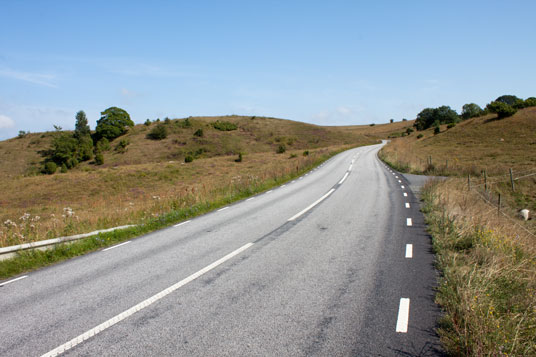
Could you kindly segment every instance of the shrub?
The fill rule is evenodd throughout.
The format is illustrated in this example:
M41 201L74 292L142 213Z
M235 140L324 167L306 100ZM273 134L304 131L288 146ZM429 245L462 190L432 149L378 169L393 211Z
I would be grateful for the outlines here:
M118 152L123 153L127 151L127 146L130 144L128 139L122 139L117 145L115 149Z
M276 153L281 154L286 152L286 148L284 144L280 144L277 149L276 152Z
M57 166L55 162L50 161L46 163L44 167L43 173L48 174L53 174L56 172L57 168Z
M514 95L503 95L494 100L496 101L494 102L499 102L512 106L520 101L521 99Z
M164 121L165 124L170 124L171 122L170 118L166 117Z
M414 130L410 128L407 128L406 130L406 134L409 135L413 132L414 132Z
M289 159L296 158L298 155L294 153L290 155L289 158Z
M198 130L194 132L194 136L201 137L203 137L204 136L203 129L199 128L201 129L198 129Z
M95 163L98 165L103 165L104 163L104 158L102 152L98 151L95 155Z
M153 128L147 135L147 138L153 140L161 140L166 138L168 134L167 129L164 124L159 124Z
M68 171L68 169L66 165L65 164L64 162L61 167L61 168L60 172L63 173L67 173Z
M216 129L222 131L230 131L235 130L239 127L235 124L230 122L222 122L218 120L216 122L212 123L212 126Z
M303 156L308 156L309 155L309 151L307 150L306 149L303 153Z
M28 133L25 131L21 130L20 132L19 130L18 137L18 138L22 138L26 137Z
M451 123L447 125L447 129L450 129L456 126L456 124L455 123Z
M421 133L417 135L417 139L421 139L424 135Z
M376 125L374 124L376 123L373 123L368 125L371 126L371 127Z
M102 139L98 141L96 147L96 151L100 151L103 152L107 151L111 149L111 146L108 139L104 138L102 138Z
M187 155L185 158L185 163L188 163L193 162L194 158L190 155Z
M242 154L243 153L239 152L238 157L239 158L235 159L235 162L242 162L243 158Z
M525 100L525 107L529 107L536 106L536 97L530 97L526 99Z
M144 124L146 126L150 126L152 122L151 121L150 119L147 119Z
M403 123L404 122L408 120L405 118L402 119Z
M394 119L390 119L390 123L394 123Z
M488 110L493 113L497 113L498 119L502 119L513 115L517 112L517 109L503 102L499 101L495 101L488 104L487 107Z
M182 128L190 128L192 125L189 119L190 118L185 118L187 119L177 121L177 125Z
M434 135L436 135L440 133L440 128L439 126L435 126L434 129Z
M68 133L61 133L54 138L52 143L51 158L55 163L60 165L64 163L70 168L74 167L78 162L77 158L78 154L78 141L74 138L72 134Z

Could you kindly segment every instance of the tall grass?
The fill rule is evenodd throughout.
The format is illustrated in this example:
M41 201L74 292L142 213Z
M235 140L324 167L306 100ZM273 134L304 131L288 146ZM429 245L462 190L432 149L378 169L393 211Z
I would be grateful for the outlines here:
M441 277L436 300L442 307L445 313L441 321L439 332L443 343L450 354L483 356L508 355L523 356L536 355L536 252L535 237L506 218L497 215L496 209L490 207L478 197L475 191L468 192L462 189L459 180L450 180L446 182L429 184L423 191L424 211L429 229L433 237L433 244Z

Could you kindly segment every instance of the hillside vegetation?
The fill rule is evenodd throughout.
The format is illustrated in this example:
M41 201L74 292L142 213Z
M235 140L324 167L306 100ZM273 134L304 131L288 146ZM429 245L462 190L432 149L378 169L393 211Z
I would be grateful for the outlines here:
M451 355L536 355L536 220L522 220L519 214L520 209L530 209L532 216L536 210L536 107L527 107L512 111L510 106L507 114L478 112L475 116L464 121L454 118L451 123L439 123L401 138L394 139L379 153L384 161L401 171L449 176L448 180L429 184L423 192L424 210L437 258L436 264L442 274L436 300L443 308L444 314L439 330L442 341ZM512 101L513 105L521 103L510 95L498 98Z
M74 162L74 167L61 169L59 162L53 174L42 174L45 163L51 162L53 142L58 139L74 141L72 132L54 132L26 134L0 143L0 191L4 193L0 199L0 246L4 246L101 229L126 224L136 224L155 219L173 210L186 208L200 202L209 203L253 193L285 180L311 168L334 153L346 148L378 142L377 138L335 127L324 127L274 118L228 116L224 117L200 117L150 122L126 128L126 133L108 142L106 146L96 145L94 151L102 153L102 162L97 162L97 155L85 161ZM166 133L155 138L149 135L163 128Z

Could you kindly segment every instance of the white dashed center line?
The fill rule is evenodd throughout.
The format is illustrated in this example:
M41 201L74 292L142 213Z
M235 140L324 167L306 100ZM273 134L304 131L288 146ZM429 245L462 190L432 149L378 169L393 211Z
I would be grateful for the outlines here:
M412 258L413 256L413 245L411 244L406 244L405 258Z
M298 218L305 213L317 205L325 199L336 190L332 188L332 189L319 199L306 208L295 215L289 219L288 220L288 221L292 221Z
M407 333L409 317L409 313L410 299L408 298L401 298L399 308L397 321L396 328L396 332L401 333Z
M406 197L408 196L407 193L404 192L403 194L405 198Z
M402 187L400 188L405 189L405 186L403 185L400 186Z
M137 312L147 307L187 284L196 279L237 255L254 245L252 243L248 243L211 264L162 291L125 311L121 313L88 331L74 338L66 343L43 355L42 357L56 356L72 348L86 340L127 318Z
M407 226L412 226L412 218L407 218Z
M250 201L256 198L254 197L250 197L252 198L249 198L245 201Z
M343 183L348 176L348 174L350 173L346 172L342 179L339 181L339 185Z
M406 208L410 208L410 203L407 203L406 201L405 206Z

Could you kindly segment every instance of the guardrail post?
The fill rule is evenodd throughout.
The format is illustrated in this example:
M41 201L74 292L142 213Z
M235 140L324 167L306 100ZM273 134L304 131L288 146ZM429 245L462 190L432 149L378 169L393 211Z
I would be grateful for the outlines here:
M511 187L512 191L515 191L515 189L513 177L513 172L511 167L509 170L510 175Z

